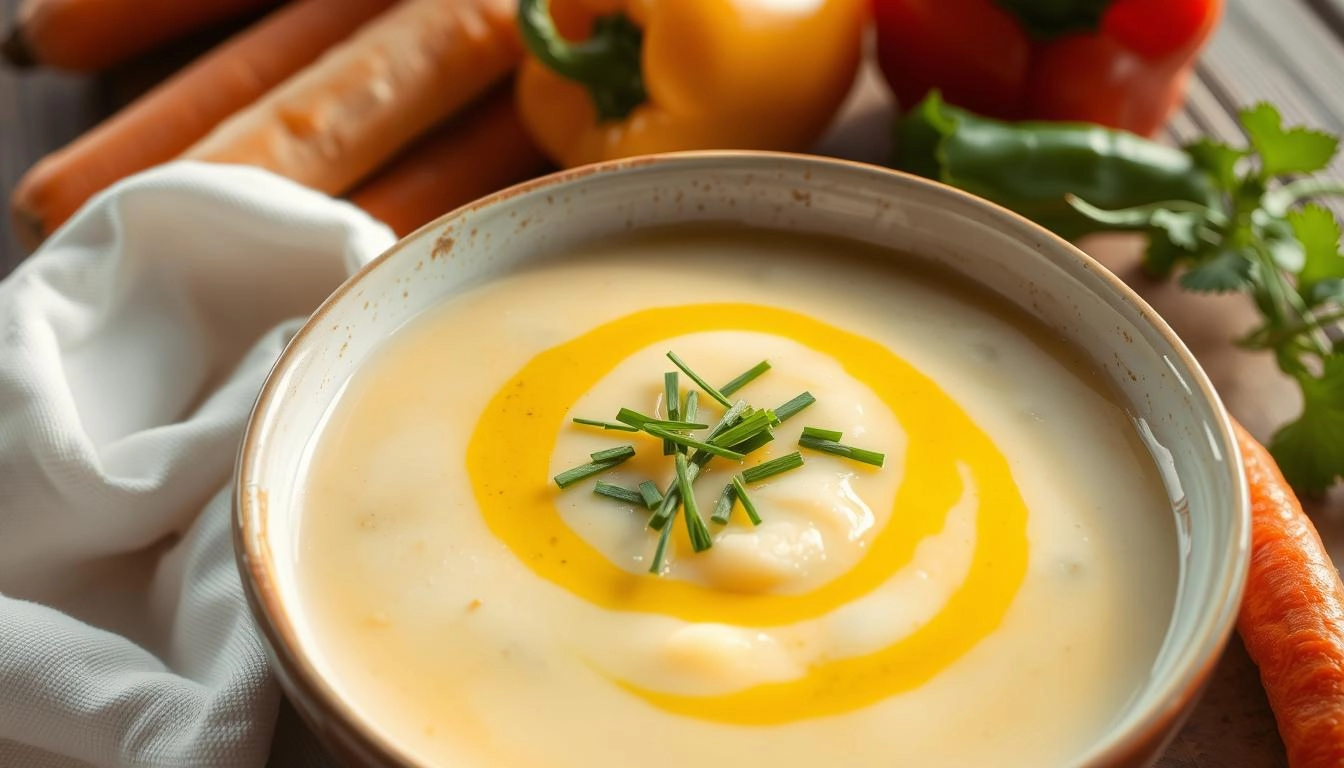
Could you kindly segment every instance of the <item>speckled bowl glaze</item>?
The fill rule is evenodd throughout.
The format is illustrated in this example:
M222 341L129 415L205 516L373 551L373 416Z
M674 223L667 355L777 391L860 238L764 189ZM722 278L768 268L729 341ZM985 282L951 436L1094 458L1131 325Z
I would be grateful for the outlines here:
M498 193L446 215L397 244L337 290L308 321L279 360L258 398L241 449L236 481L235 528L238 560L249 600L285 690L327 746L356 765L406 765L407 761L374 724L361 719L315 666L296 581L298 511L292 503L308 442L345 381L395 328L459 291L542 255L626 230L688 222L732 222L777 230L835 235L890 247L893 258L918 258L940 264L1008 299L1084 351L1131 415L1163 475L1179 534L1180 571L1176 601L1165 642L1141 691L1078 763L1089 766L1136 766L1154 761L1194 704L1232 630L1248 563L1249 513L1241 464L1226 414L1203 372L1177 337L1137 295L1085 254L1036 225L986 201L939 184L879 168L815 157L760 153L717 152L666 155L614 162L560 173Z

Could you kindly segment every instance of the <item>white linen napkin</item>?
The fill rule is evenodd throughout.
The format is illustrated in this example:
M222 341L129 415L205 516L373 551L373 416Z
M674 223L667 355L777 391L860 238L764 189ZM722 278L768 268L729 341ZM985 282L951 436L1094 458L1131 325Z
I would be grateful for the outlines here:
M243 597L231 547L229 483L242 427L265 374L299 323L348 273L393 243L392 232L353 207L255 169L182 163L147 172L104 192L0 285L0 766L259 766L266 762L280 697Z

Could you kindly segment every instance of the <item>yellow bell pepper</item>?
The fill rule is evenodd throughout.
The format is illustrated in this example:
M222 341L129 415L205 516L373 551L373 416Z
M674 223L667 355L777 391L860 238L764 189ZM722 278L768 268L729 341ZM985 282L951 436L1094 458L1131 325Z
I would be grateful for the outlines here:
M692 149L743 149L804 150L822 134L851 88L861 56L867 0L553 0L519 0L520 31L530 53L516 78L516 98L521 119L539 148L564 167L641 154Z

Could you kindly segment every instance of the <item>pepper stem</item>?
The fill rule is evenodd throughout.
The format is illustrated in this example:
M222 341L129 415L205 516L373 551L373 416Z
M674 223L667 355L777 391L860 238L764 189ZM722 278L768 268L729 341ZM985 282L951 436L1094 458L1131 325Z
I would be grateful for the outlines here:
M522 40L533 56L556 73L585 87L593 100L599 121L622 120L637 106L647 100L641 68L642 31L621 13L596 18L590 38L581 42L571 42L561 36L550 14L548 0L519 0L518 19Z

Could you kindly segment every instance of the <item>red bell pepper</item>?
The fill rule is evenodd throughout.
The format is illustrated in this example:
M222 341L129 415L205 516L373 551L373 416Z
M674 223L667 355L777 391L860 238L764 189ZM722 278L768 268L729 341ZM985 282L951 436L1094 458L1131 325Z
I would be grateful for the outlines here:
M913 106L932 89L939 89L947 102L986 116L1010 120L1036 119L1085 121L1151 136L1184 99L1187 77L1222 12L1222 0L873 0L877 30L877 53L882 70L903 108Z

